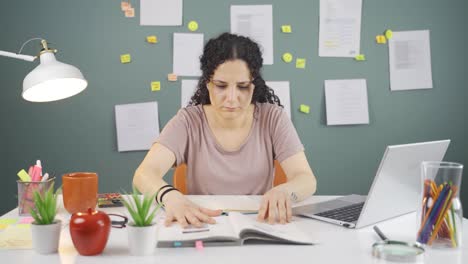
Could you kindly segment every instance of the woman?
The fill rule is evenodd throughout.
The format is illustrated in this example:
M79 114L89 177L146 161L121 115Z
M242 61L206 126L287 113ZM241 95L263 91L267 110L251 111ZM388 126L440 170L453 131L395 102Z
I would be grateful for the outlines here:
M154 193L159 191L157 200L165 205L166 213L166 226L176 220L183 228L189 225L201 226L205 223L215 223L213 217L221 214L221 210L211 210L200 207L190 201L181 193L164 181L163 177L172 166L177 166L183 163L187 164L187 186L189 194L220 194L263 195L257 220L272 223L279 222L283 224L291 221L292 215L291 204L307 197L316 191L316 180L304 154L304 149L294 127L282 107L279 99L265 83L260 72L263 62L258 45L248 38L226 33L206 43L201 60L202 76L199 81L197 90L192 98L189 107L182 109L169 121L135 173L133 183L143 193ZM288 178L287 182L272 188L275 159L279 161Z

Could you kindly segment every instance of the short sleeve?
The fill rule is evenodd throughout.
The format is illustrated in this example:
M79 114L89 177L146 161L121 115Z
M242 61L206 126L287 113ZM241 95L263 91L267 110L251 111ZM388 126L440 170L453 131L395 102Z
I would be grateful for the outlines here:
M176 158L176 166L186 162L187 157L188 135L188 131L189 127L187 119L184 113L185 109L181 109L166 125L160 134L156 142L166 147L173 152Z
M303 144L302 144L295 128L292 122L285 112L281 109L275 109L272 114L273 114L272 122L272 135L273 149L274 159L281 162L299 152L304 150Z

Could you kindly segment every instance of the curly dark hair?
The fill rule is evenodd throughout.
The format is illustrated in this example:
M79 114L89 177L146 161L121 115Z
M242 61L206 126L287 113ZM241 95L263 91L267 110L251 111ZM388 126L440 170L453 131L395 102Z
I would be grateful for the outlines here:
M240 59L246 62L253 80L252 82L255 86L252 98L252 102L277 104L278 106L283 107L280 102L279 98L270 87L267 86L261 75L261 69L263 62L262 55L259 46L253 41L250 38L228 33L224 33L216 38L210 39L204 47L203 55L200 58L202 74L197 85L197 89L191 99L188 105L211 104L207 87L207 84L210 80L218 66L223 63L230 60Z

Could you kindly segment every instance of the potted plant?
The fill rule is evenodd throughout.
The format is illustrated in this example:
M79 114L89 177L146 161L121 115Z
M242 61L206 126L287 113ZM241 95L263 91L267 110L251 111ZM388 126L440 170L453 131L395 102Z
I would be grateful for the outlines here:
M154 218L161 205L152 206L157 193L150 195L148 194L140 195L134 186L132 195L126 195L122 200L124 205L128 211L133 221L127 225L129 246L131 255L152 255L155 249L157 241L156 234L156 223L152 223Z
M53 183L43 194L37 190L33 192L33 196L34 208L31 208L30 213L34 220L31 225L32 239L33 248L40 254L50 254L58 251L61 227L61 220L55 219L57 211L57 199L58 189L55 193Z

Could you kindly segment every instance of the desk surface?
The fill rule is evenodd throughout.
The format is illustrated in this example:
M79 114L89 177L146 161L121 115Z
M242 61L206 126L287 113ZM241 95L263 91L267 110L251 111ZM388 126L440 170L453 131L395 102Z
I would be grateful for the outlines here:
M89 263L111 264L122 263L213 263L335 263L386 263L371 256L371 245L379 239L370 226L360 229L349 229L311 219L299 217L294 217L294 221L306 232L321 244L310 246L273 245L250 245L231 247L210 247L200 251L193 248L157 248L153 256L129 256L127 236L126 230L113 228L107 245L103 253L99 255L90 257L79 255L73 246L66 223L62 229L58 254L46 255L40 255L31 250L0 250L0 257L1 263ZM413 213L379 223L379 227L391 240L415 241L416 217ZM447 264L464 263L463 259L468 257L468 220L464 219L463 238L464 244L460 250L430 250L425 253L424 263L442 263ZM312 203L331 199L335 196L314 196L301 203ZM9 219L18 217L17 208L2 216ZM123 208L102 210L108 212L123 212ZM70 217L60 208L61 216L65 218ZM209 196L210 200L217 196ZM258 200L260 197L251 197Z

